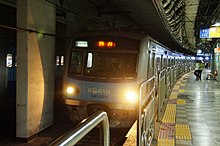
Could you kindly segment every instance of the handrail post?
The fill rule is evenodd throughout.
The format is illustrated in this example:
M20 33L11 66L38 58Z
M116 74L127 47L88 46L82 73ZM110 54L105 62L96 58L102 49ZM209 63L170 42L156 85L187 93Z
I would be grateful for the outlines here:
M76 127L70 132L58 140L50 144L49 146L72 146L74 145L80 140L87 134L95 127L99 124L101 124L101 129L103 136L100 138L103 138L103 143L100 143L104 146L110 146L110 137L109 122L108 117L106 112L102 111L98 111L86 119L85 119Z
M109 146L110 144L110 136L109 132L110 134L109 130L109 123L108 118L107 120L106 118L102 120L101 124L100 137L101 141L100 141L103 146ZM106 128L107 126L108 128Z

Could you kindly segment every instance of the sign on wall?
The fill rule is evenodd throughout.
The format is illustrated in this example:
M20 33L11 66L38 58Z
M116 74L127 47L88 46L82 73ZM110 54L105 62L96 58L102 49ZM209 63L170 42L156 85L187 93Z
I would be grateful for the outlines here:
M200 29L200 38L220 38L220 27L219 26L217 27L204 28Z

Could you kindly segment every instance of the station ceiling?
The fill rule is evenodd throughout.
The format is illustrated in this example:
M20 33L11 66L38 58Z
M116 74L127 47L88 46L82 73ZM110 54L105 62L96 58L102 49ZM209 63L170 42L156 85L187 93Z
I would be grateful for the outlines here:
M70 19L76 18L80 20L85 30L98 29L109 29L130 30L139 31L148 34L155 39L173 50L187 54L191 54L195 53L197 49L202 49L208 52L213 46L216 40L205 39L201 40L199 37L199 29L202 27L209 27L213 21L219 16L220 10L220 0L44 0L56 6L57 10L57 21L61 22L65 24ZM0 0L0 3L12 7L16 8L16 0Z

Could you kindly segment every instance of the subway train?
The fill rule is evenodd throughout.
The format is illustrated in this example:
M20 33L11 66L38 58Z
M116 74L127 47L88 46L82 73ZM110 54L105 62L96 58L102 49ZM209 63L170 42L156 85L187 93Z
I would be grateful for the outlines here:
M194 65L195 59L193 56L186 56L182 53L174 52L149 36L145 34L126 31L112 31L92 31L80 33L75 35L70 42L66 56L64 71L64 89L63 98L68 110L71 120L76 121L82 120L98 110L103 110L107 112L112 127L124 127L128 126L138 118L141 133L148 133L148 141L154 132L154 122L159 118L160 114L159 114L166 97L169 96L172 87L175 82L182 75L192 70Z

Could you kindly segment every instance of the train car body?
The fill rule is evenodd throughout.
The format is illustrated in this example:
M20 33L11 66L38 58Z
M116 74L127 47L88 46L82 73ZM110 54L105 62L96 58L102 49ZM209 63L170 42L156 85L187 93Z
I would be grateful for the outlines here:
M65 84L64 100L69 112L71 120L81 120L98 110L102 110L107 111L111 126L128 126L132 123L139 117L145 117L149 123L147 125L149 130L156 117L160 116L158 111L160 111L165 98L168 96L171 87L179 75L189 67L181 66L188 63L183 63L183 55L178 53L173 52L147 35L138 33L119 31L92 31L78 34L73 37L66 55L65 70ZM143 111L147 107L151 114L147 116ZM144 101L143 106L140 107L140 100ZM142 91L143 95L140 95L140 85Z

